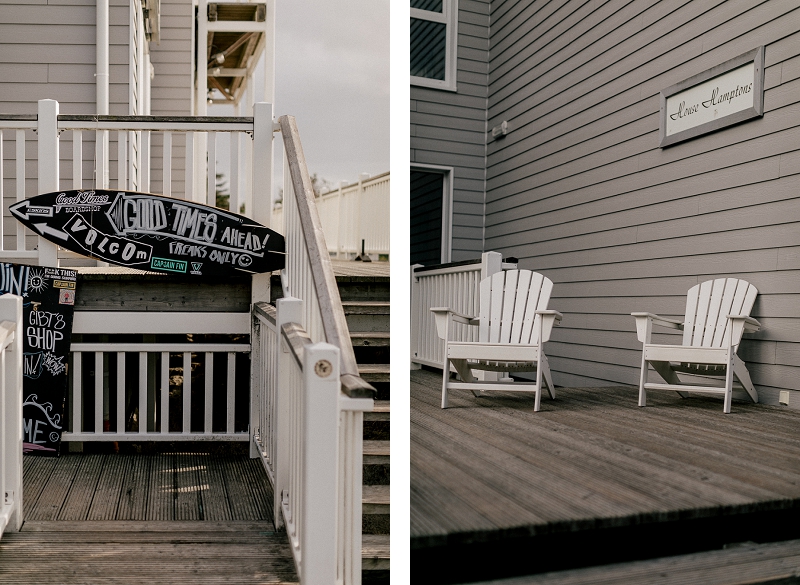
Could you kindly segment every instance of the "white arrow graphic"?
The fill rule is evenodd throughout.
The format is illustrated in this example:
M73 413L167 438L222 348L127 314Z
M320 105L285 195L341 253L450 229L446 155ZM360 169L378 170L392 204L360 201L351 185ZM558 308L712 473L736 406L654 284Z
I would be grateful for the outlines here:
M68 235L60 230L53 228L44 223L34 223L33 226L43 235L49 235L56 238L60 239L63 241L68 241Z
M9 207L10 212L15 215L22 219L26 220L30 219L27 213L28 203L27 199Z

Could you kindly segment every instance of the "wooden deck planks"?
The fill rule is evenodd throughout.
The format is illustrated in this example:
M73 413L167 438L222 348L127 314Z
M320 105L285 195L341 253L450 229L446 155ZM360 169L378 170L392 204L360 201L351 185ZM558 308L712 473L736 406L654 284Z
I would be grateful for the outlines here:
M32 510L34 503L37 502L57 461L55 458L45 457L23 457L23 473L25 480L23 499L23 508L24 516L27 516Z
M100 455L85 455L81 459L74 475L71 487L57 518L61 520L85 520L94 497L104 462L104 457Z
M198 463L200 468L198 472L198 482L201 487L204 521L224 521L232 519L225 483L219 466L211 454L198 454Z
M31 505L30 513L26 517L44 520L53 520L57 519L69 492L76 471L80 462L80 458L74 457L65 457L57 460L39 496ZM23 475L23 499L26 495Z
M158 454L153 456L150 461L150 472L146 507L144 519L158 521L173 520L174 506L174 489L173 478L174 454Z
M116 519L123 499L123 484L129 469L131 457L125 455L111 457L105 457L104 464L97 482L93 497L85 519L99 521Z
M220 523L192 522L38 522L25 523L21 532L5 534L0 543L0 583L23 585L31 583L122 583L135 584L168 583L175 584L204 583L215 584L298 583L286 535L273 532L271 523L236 522Z
M174 520L204 520L201 485L199 481L198 465L193 454L176 453L173 457L173 468Z
M445 542L449 535L485 535L517 529L546 530L547 526L578 531L602 520L607 526L622 525L633 520L666 521L680 514L701 514L726 507L743 509L766 502L800 499L800 414L786 409L737 402L733 414L723 416L721 400L710 398L682 399L671 393L649 392L647 409L636 407L636 391L629 388L559 389L557 401L542 400L542 412L533 413L533 396L493 393L477 399L467 392L452 392L450 409L440 410L441 377L437 372L421 371L411 373L411 547Z
M621 583L635 583L639 585L719 585L763 583L794 583L800 575L800 540L757 545L750 543L723 550L596 567L547 573L536 575L475 583L475 585L611 585Z
M26 457L24 461L24 496L26 521L112 520L117 521L272 521L271 490L260 462L243 456L226 456L203 453L161 453L152 455L88 454L67 454L59 458L42 458Z
M145 519L148 503L152 457L140 457L132 455L124 455L117 460L122 462L123 458L128 460L125 470L125 474L121 486L117 511L116 519L122 520Z

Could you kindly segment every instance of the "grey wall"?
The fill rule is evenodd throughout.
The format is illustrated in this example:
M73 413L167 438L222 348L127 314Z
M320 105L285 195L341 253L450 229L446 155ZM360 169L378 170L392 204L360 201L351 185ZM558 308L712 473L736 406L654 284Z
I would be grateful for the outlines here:
M483 224L486 112L488 57L489 2L485 0L459 0L457 83L457 93L411 85L411 152L410 157L411 163L422 163L454 167L453 191L452 261L479 258L483 247Z
M192 32L194 24L194 11L191 0L161 0L161 16L160 43L150 43L150 56L155 72L151 88L151 114L161 116L184 116L191 115L192 83ZM183 197L185 189L185 134L175 133L172 138L172 196ZM152 148L151 191L163 194L163 134L153 133L151 139Z
M92 114L96 112L96 50L96 9L94 0L3 0L0 4L0 113L36 114L39 99L54 99L58 101L60 114ZM151 88L151 114L156 115L191 115L191 67L193 12L190 0L161 0L161 43L150 47L156 74ZM129 115L130 0L110 0L109 53L109 114ZM16 196L14 131L5 131L3 137L3 190L4 210ZM182 196L184 191L184 136L177 134L173 136L173 195ZM26 195L32 196L38 193L35 134L29 131L26 138ZM61 188L72 188L72 131L61 134ZM94 168L94 137L92 132L83 132L83 174L85 187L91 186ZM162 191L162 135L152 134L153 156L151 191ZM5 212L4 225L7 243L15 232L16 222ZM110 134L110 154L114 160L117 152L116 132ZM117 164L113 159L110 168L111 186L116 187Z
M566 0L526 3L496 0L491 5L489 128L507 119L511 131L504 139L488 142L485 249L519 257L521 266L542 272L555 282L551 307L565 314L547 349L557 385L637 384L641 356L630 311L645 311L682 317L687 289L699 281L729 275L747 279L761 291L752 314L761 321L764 330L743 343L740 351L765 402L777 402L779 389L800 390L800 103L800 8L795 0L741 2L669 0ZM761 45L766 45L764 117L661 150L658 146L660 90ZM800 406L799 392L792 394L792 406Z

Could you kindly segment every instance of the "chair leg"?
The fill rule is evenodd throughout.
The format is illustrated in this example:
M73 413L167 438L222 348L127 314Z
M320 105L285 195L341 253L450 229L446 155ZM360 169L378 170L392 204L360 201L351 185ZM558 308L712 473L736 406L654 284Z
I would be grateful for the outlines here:
M728 364L726 368L724 403L724 413L727 414L731 412L732 391L734 368L734 360L732 358L728 360Z
M648 368L648 363L645 359L643 350L642 357L642 363L640 377L639 393L638 406L642 407L646 406L646 391L644 385L646 383Z
M548 361L545 354L542 353L541 358L541 365L544 379L547 384L549 394L551 399L555 399L556 395L555 388L553 383Z
M448 385L450 373L449 368L449 360L445 360L445 366L443 369L442 397L441 404L441 408L444 409L449 406L448 399Z
M537 360L536 378L535 393L535 397L534 412L538 412L540 409L541 397L543 370L541 356L541 350L539 354L540 355L539 360Z
M749 373L744 362L736 356L734 356L734 374L745 389L754 403L758 403L758 394L750 378Z

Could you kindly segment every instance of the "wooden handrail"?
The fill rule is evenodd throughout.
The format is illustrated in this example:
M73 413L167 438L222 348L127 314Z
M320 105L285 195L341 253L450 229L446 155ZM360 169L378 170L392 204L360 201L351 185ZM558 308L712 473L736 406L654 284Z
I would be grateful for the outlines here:
M281 326L281 333L292 355L301 371L303 370L304 357L305 347L313 343L307 333L299 323L286 323Z
M342 391L351 397L362 397L373 398L376 390L360 377L343 308L315 202L315 197L300 140L295 118L291 116L281 116L278 120L280 126L293 189L310 265L321 314L321 318L327 342L339 347L341 352L341 367Z

